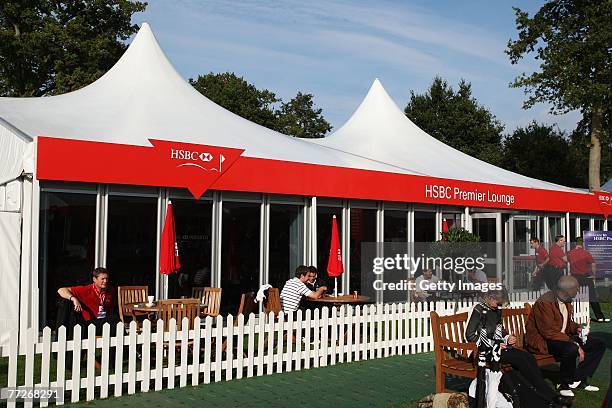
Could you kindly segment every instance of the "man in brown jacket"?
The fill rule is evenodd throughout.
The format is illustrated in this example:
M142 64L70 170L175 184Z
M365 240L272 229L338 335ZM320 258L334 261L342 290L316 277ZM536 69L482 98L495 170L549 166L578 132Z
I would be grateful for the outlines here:
M589 391L599 391L598 387L589 385L587 381L594 373L605 351L605 343L598 339L589 336L585 343L580 338L582 327L573 321L573 311L572 302L578 291L579 285L576 279L571 276L562 276L559 280L556 289L541 296L534 304L526 325L525 343L528 350L537 354L551 354L561 363L560 370L560 382L558 389L561 395L574 397L571 389L579 387ZM576 367L576 358L580 360Z

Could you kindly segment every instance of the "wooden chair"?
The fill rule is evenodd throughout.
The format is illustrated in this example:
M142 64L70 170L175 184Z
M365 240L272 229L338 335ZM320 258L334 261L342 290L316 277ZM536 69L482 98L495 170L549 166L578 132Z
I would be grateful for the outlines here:
M271 312L277 315L281 312L282 308L280 298L280 293L278 288L268 288L266 299L264 303L264 311L266 315Z
M242 293L240 304L237 312L234 318L234 326L238 326L238 316L242 314L244 317L244 323L246 324L249 314L255 312L257 308L257 303L255 303L255 293L253 292ZM223 343L222 348L222 352L225 352L227 348L227 338Z
M135 319L132 308L126 305L129 303L144 303L148 301L148 286L118 286L118 306L120 319L126 326L130 322Z
M190 297L197 299L202 300L204 296L204 294L206 287L192 287L192 296Z
M222 288L218 288L206 287L204 290L203 296L198 299L203 300L203 304L206 306L205 315L215 317L219 315L221 303Z
M242 293L240 303L238 311L236 317L237 322L237 316L241 314L245 316L245 321L250 313L254 313L257 309L257 304L255 301L255 293L253 292Z
M169 299L159 301L159 319L164 320L164 332L169 330L170 321L173 317L176 321L177 330L181 330L182 326L183 318L187 317L188 319L189 328L194 328L194 319L200 315L200 299Z

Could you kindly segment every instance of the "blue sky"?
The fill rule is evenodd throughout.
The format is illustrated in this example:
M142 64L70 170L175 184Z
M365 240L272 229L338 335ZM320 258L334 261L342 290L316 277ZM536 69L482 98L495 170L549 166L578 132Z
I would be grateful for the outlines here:
M286 101L300 91L314 94L316 104L336 130L347 120L365 95L374 79L378 77L399 106L404 108L409 99L411 90L420 93L426 91L434 76L440 75L456 88L458 81L463 78L472 83L473 94L479 102L489 108L505 126L507 133L534 120L550 124L557 123L561 129L572 131L580 117L578 111L559 116L548 115L548 105L540 104L529 110L522 110L523 90L509 88L508 83L521 72L531 72L537 65L534 59L512 66L503 52L508 40L516 37L513 5L534 13L543 1L320 1L260 1L150 0L147 10L134 16L135 23L149 22L160 44L181 75L187 78L210 72L234 72L260 88L268 88Z

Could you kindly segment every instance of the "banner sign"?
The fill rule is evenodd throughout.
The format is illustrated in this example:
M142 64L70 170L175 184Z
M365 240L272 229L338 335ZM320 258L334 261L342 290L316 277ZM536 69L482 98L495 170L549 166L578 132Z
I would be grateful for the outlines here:
M188 188L197 199L209 188L219 190L403 202L494 208L600 214L612 204L612 194L600 192L596 194L558 190L540 189L448 179L419 175L378 171L347 167L243 156L244 149L149 139L152 146L138 146L38 136L37 149L37 178L41 180L76 181L115 184Z
M241 149L148 139L153 147L126 145L44 137L38 137L37 169L38 179L77 181L105 183L187 188L195 198L199 198L217 179L229 169L245 150Z
M597 268L597 278L601 277L612 276L612 231L585 231L583 234L584 244L584 248L591 253L596 262Z

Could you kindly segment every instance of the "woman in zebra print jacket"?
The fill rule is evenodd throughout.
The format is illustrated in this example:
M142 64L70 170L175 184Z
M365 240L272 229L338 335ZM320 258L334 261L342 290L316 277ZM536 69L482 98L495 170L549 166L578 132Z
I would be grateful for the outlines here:
M535 389L541 395L547 399L554 400L558 398L558 394L546 384L534 357L529 352L516 348L517 339L504 328L500 306L504 302L505 296L503 291L485 292L483 301L475 305L471 313L465 332L466 340L478 344L480 359L485 359L492 369L498 369L498 364L509 364L523 376Z

